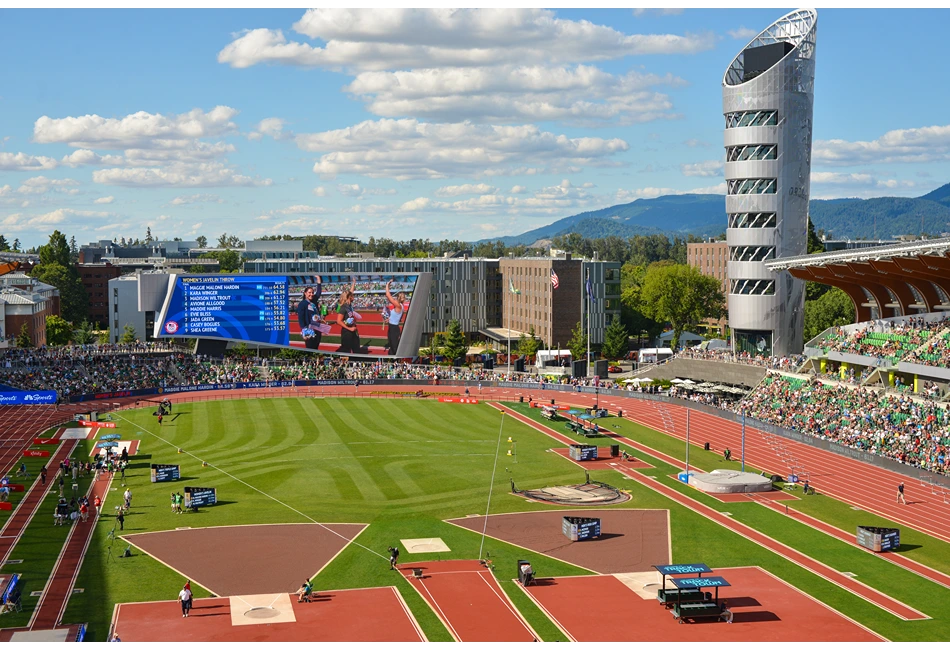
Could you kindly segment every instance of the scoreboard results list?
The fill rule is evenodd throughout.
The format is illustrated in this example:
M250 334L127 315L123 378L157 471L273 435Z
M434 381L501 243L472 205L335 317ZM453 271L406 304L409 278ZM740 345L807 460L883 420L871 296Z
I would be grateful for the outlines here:
M236 339L267 344L289 346L288 309L288 285L286 276L236 276L177 277L161 333L168 336L191 337L208 337Z

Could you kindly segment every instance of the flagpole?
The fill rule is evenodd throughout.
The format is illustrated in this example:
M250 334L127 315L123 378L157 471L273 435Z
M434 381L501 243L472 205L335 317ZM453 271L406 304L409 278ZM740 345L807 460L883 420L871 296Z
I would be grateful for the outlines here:
M508 381L511 381L511 346L510 313L513 300L511 297L512 293L509 289L509 304L507 330L507 354L508 368L507 373L508 377ZM514 285L510 284L510 288Z

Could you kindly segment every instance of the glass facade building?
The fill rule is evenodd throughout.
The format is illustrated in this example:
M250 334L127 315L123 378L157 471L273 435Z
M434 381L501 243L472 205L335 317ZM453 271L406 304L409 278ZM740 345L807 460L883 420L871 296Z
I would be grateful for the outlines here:
M722 81L723 95L726 194L729 293L728 304L734 350L782 356L803 351L804 282L783 271L774 273L765 267L772 259L802 255L806 252L811 159L817 13L813 10L799 10L787 14L758 34L729 65Z

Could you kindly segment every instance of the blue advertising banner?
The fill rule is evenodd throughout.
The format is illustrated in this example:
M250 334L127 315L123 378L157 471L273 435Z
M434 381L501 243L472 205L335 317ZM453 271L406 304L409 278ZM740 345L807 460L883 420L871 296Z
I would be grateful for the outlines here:
M141 397L158 394L167 395L194 392L199 392L219 390L228 390L274 388L290 388L298 386L322 386L353 385L357 383L361 385L370 385L376 383L375 380L299 380L297 381L248 382L177 386L170 386L162 388L152 388L70 396L70 402L79 402L130 397Z
M57 401L57 391L25 391L23 392L0 392L0 405L4 406L11 405L32 405L55 404Z

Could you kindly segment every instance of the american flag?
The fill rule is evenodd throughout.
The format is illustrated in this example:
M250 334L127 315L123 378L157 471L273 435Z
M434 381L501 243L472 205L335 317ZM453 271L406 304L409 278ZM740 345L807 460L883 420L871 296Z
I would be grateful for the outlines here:
M553 289L557 289L559 286L559 279L555 271L552 268L551 275L551 280Z

